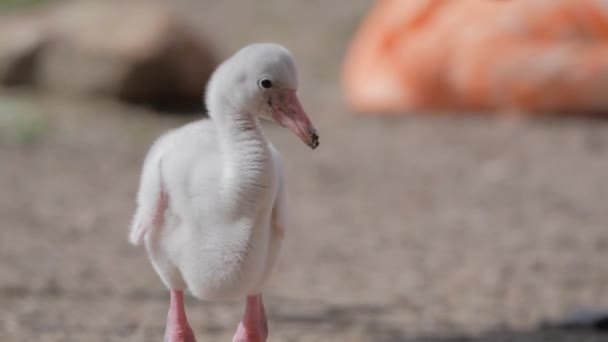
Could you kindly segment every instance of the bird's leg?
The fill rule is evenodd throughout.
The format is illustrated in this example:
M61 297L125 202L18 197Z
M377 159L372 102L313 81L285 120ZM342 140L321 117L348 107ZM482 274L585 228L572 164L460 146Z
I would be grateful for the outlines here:
M179 290L171 290L171 300L167 320L167 324L165 333L164 342L196 342L196 339L187 319L184 304L183 291Z
M263 304L261 295L256 295L254 296L248 296L247 299L245 313L243 318L237 329L237 331L233 338L233 342L265 342L268 335L268 329L264 305Z

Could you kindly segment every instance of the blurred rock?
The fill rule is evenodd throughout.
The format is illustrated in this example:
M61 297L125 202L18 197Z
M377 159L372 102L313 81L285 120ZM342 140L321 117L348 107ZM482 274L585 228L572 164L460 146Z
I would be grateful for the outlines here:
M0 21L0 29L9 34L0 39L0 81L6 85L24 84L39 86L43 89L71 95L98 95L114 97L124 101L168 108L200 106L203 89L216 64L209 47L194 30L189 27L183 19L164 7L144 2L78 1L66 3L42 12L30 18L14 17Z
M557 328L562 329L585 330L594 330L608 332L608 310L591 308L592 309L580 309L573 312L560 321L554 322L547 322L543 324L542 328Z
M0 49L0 84L9 86L23 84L31 84L35 83L36 66L40 56L45 39L40 21L29 17L21 17L19 18L8 18L4 20L0 20Z

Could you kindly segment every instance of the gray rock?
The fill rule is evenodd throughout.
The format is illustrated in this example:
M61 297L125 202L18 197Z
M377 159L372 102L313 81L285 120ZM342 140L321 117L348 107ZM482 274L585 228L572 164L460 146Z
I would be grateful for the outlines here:
M113 97L125 101L156 106L179 107L200 106L203 89L216 64L210 49L197 32L190 28L183 19L164 7L144 2L76 1L60 5L28 18L11 18L0 20L0 29L6 27L9 34L0 39L0 83L7 85L27 85L38 86L42 89L74 96L88 95Z

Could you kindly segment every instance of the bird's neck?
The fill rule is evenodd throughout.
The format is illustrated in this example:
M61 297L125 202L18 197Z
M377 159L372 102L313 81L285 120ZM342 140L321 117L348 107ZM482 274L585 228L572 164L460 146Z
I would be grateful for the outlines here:
M227 198L232 199L234 204L242 211L242 206L256 205L254 199L259 196L261 191L265 191L269 186L268 168L271 157L269 147L258 119L254 116L245 113L237 114L214 119L218 128L218 135L222 157L222 188Z

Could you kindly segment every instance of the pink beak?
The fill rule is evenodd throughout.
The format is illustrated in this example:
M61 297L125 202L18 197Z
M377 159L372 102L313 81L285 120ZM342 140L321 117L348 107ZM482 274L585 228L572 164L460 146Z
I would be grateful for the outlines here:
M305 143L314 150L319 144L319 136L301 105L296 94L295 90L285 89L275 90L270 96L269 103L272 109L272 113L273 119L279 123L280 125L289 129L293 132Z

